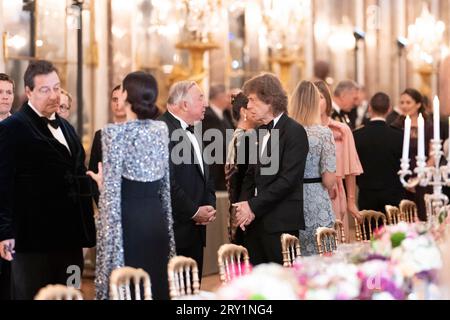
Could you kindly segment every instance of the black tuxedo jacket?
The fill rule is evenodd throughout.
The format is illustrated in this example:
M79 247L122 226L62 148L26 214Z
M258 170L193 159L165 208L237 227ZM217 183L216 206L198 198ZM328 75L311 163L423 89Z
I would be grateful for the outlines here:
M355 115L356 110L353 112L348 113L341 110L339 113L336 109L332 110L331 118L336 121L346 124L350 127L351 131L355 129L356 117L356 113Z
M95 246L95 229L91 194L92 180L86 176L85 155L82 145L72 126L65 120L57 116L58 121L69 146L71 152L54 138L47 125L26 103L19 112L0 123L0 241L12 238L16 240L16 252L44 252Z
M355 144L364 172L363 174L357 177L357 183L359 188L369 190L403 189L397 172L400 170L400 160L402 156L403 134L402 130L388 125L383 121L373 121L363 127L354 131Z
M99 130L95 132L95 133L93 141L91 148L90 158L88 167L89 169L90 170L94 172L98 172L98 163L103 161L102 160L102 144L101 139L102 135L101 134L101 130Z
M174 231L177 248L187 248L199 243L206 245L206 226L197 226L192 218L195 214L200 206L209 205L216 207L216 200L213 180L209 172L209 167L203 161L204 173L203 175L200 165L193 163L194 149L187 135L181 126L180 122L168 112L167 112L158 119L167 123L170 137L172 137L173 131L180 130L183 140L170 141L169 146L169 150L171 154L170 165L171 193L173 220L174 218ZM179 147L184 142L189 144L190 153L189 157L191 162L187 163L175 164L173 157L172 152L175 147ZM181 153L180 156L186 156ZM200 141L199 145L202 146Z
M224 111L224 118L222 121L210 107L206 108L204 120L202 122L203 135L208 129L216 129L220 131L222 135L223 139L223 146L222 151L223 157L220 163L214 163L211 167L211 173L214 179L215 187L216 190L226 191L225 174L225 167L227 147L226 134L226 130L233 130L233 124L229 120ZM205 142L205 146L212 142Z
M299 124L284 113L274 128L279 130L279 144L275 144L271 146L272 135L267 144L267 148L271 148L273 153L273 148L278 148L279 152L279 169L277 173L272 175L261 175L261 169L271 165L262 165L260 159L260 150L258 150L258 164L253 164L249 166L244 182L241 200L248 200L250 206L256 217L257 222L262 222L264 225L264 230L269 233L274 233L298 230L305 228L303 209L303 180L307 156L309 149L309 145L307 135L305 129ZM257 191L257 196L255 196L255 187ZM262 140L257 143L261 144Z
M93 141L91 148L91 150L88 168L91 171L98 173L98 163L103 161L102 160L102 153L101 130L99 130L95 132L95 133ZM99 192L98 188L96 184L94 184L93 187L93 196L96 203L98 206L99 196Z

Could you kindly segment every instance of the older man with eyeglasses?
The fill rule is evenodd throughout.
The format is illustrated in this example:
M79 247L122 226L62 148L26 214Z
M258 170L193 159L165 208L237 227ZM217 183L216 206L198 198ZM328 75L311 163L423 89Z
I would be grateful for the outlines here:
M60 104L60 80L56 69L50 62L40 60L31 62L24 75L25 89L28 99L20 111L0 123L0 256L11 262L12 299L29 300L33 299L39 289L49 284L58 284L79 286L84 263L82 248L95 246L95 228L91 192L91 179L86 176L85 155L82 145L74 129L68 122L57 115Z

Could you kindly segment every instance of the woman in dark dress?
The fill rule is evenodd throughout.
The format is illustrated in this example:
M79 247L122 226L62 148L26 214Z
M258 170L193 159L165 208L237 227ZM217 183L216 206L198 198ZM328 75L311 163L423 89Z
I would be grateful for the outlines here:
M99 175L91 174L99 183L100 194L99 215L97 222L97 255L96 278L97 299L108 299L108 290L109 276L114 269L125 266L144 269L150 276L153 299L169 299L167 268L169 258L175 254L175 246L172 225L169 173L168 129L165 123L152 120L159 114L155 104L158 94L157 82L149 73L135 72L126 76L123 82L121 100L127 112L127 123L108 125L102 132L103 168L99 168Z
M232 112L234 120L237 122L237 128L234 133L229 145L227 155L227 159L225 167L225 175L227 190L229 194L230 206L230 214L228 226L229 239L233 244L243 245L243 234L242 230L234 225L235 219L234 209L231 204L239 202L241 198L242 194L241 188L247 171L250 159L250 145L251 141L256 142L256 136L254 130L257 125L252 116L247 110L248 99L242 92L232 97ZM256 148L253 149L256 153Z
M416 168L416 159L418 152L418 120L419 114L422 114L425 120L425 154L429 156L430 148L430 142L433 138L433 123L432 119L426 111L423 102L423 97L420 92L415 89L409 88L404 91L401 96L399 109L402 115L398 115L391 125L399 128L403 130L405 121L407 115L411 116L411 131L409 156L410 160L410 167L412 170ZM425 203L424 198L425 194L432 193L432 188L418 186L414 188L407 189L406 198L416 203L418 207L418 213L420 220L425 221L427 220ZM429 158L428 165L431 165L432 158Z

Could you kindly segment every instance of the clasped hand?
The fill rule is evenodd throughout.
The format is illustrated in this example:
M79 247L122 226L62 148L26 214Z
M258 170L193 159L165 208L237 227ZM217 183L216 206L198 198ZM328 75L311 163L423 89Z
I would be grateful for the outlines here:
M255 215L249 205L248 201L244 201L246 202L240 202L232 205L236 209L235 211L236 217L236 226L241 228L244 232L245 231L247 226L251 224L255 219Z
M207 225L212 222L216 219L216 210L211 206L201 206L203 207L199 207L199 208L193 219L196 223L196 225Z

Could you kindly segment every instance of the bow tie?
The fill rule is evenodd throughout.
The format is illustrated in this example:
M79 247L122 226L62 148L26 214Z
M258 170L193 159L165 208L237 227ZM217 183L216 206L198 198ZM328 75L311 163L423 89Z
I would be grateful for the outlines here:
M268 130L270 132L274 127L274 122L273 120L266 125L261 126L260 128L263 129Z
M185 128L185 130L191 132L193 135L194 133L194 126L190 125L189 126Z
M58 119L54 119L52 120L45 117L41 117L44 121L47 124L51 126L55 129L58 129L59 128L59 124L57 120Z

